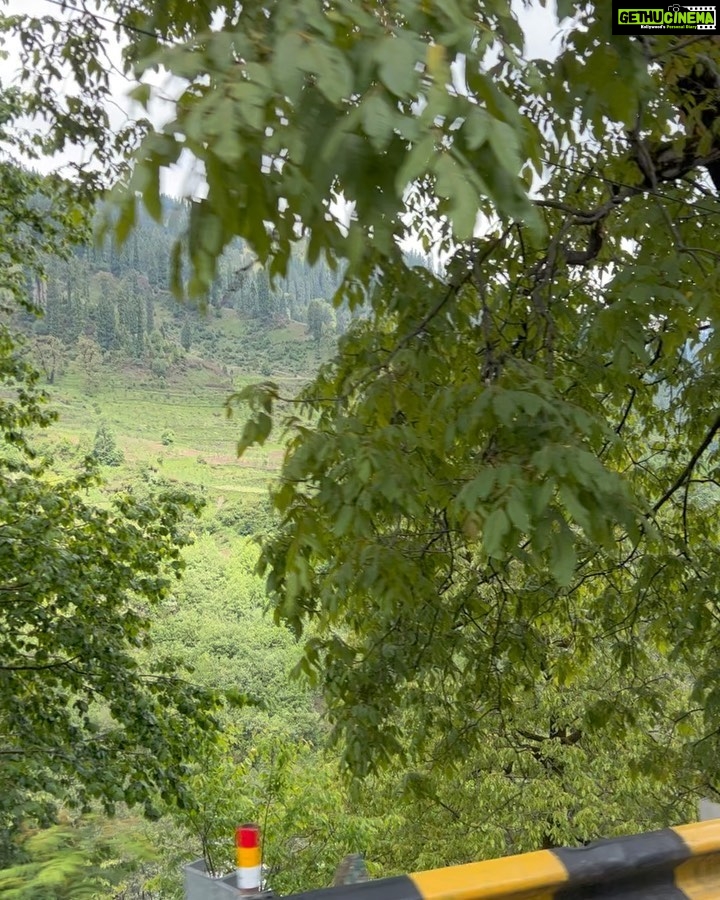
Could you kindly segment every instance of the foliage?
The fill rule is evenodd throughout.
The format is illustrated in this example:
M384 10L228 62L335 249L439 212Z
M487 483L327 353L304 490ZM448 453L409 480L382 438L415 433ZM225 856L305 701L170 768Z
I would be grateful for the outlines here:
M148 610L168 593L172 576L180 571L181 517L191 502L187 495L170 491L153 502L140 502L131 495L114 497L109 509L97 509L83 500L83 493L98 480L89 463L74 478L58 479L44 460L34 460L21 431L22 424L41 421L26 402L2 407L3 435L16 451L0 459L0 546L2 641L0 645L0 717L3 755L2 806L7 815L34 808L28 795L51 797L76 795L79 803L96 796L111 810L115 802L144 803L149 813L156 791L184 802L183 776L196 731L212 726L210 695L177 677L174 661L157 656L147 672L138 668L135 648L150 645Z
M340 856L369 840L377 819L366 817L360 803L351 804L338 777L336 760L324 758L320 748L326 729L313 705L313 697L304 684L288 681L288 670L298 661L300 650L286 630L278 630L264 614L263 584L254 571L258 550L252 543L225 535L201 537L183 552L187 564L182 581L156 613L153 630L157 642L167 651L180 650L193 663L195 680L205 685L248 693L256 705L225 710L223 735L217 744L204 745L187 779L188 790L195 802L158 823L151 837L160 862L143 882L145 890L160 890L163 897L183 897L180 885L182 864L202 854L213 872L232 870L232 837L238 821L260 820L263 824L265 860L274 887L283 891L327 883Z
M36 449L34 432L51 424L57 416L46 409L47 395L38 389L38 376L7 324L11 315L37 313L28 290L43 281L42 256L51 251L68 256L71 241L84 238L87 211L71 187L58 178L44 178L2 160L0 234L2 320L0 324L0 753L3 760L0 778L1 861L10 870L8 888L24 889L12 867L22 850L21 822L51 823L58 800L85 809L94 798L110 813L119 801L140 805L152 816L161 797L167 805L190 803L184 781L200 735L212 734L216 696L182 679L177 661L159 653L145 670L138 665L138 649L149 647L150 610L164 598L181 569L180 547L186 542L182 521L187 512L198 512L197 502L181 491L170 491L142 502L129 493L115 495L103 509L93 505L86 496L99 482L94 462L88 457L72 475L62 477ZM78 879L82 861L70 852L57 867L45 854L44 840L65 842L59 831L29 841L30 882L45 886L43 896L64 896L69 883ZM5 126L28 109L29 100L16 92L3 91L0 140L6 145L20 139Z
M15 88L6 88L0 83L0 147L4 151L0 159L0 258L2 264L0 309L5 313L12 307L11 299L28 311L32 311L32 304L28 302L26 295L28 273L35 271L39 277L39 261L50 250L60 256L67 254L72 243L71 234L80 239L87 235L87 218L84 208L63 180L55 176L46 177L29 171L13 161L12 149L18 139L18 132L14 125L16 118L26 112L28 97Z
M29 285L32 302L43 311L42 317L15 316L16 324L25 334L32 335L36 362L51 383L66 370L70 350L88 373L88 390L97 393L99 366L130 359L167 370L185 359L177 347L226 363L240 364L254 375L274 348L272 333L280 325L307 321L311 301L324 303L322 319L332 325L335 315L327 303L337 289L339 276L323 264L309 265L303 243L296 248L287 274L272 290L262 269L245 270L249 253L240 242L229 247L219 262L217 276L210 289L207 301L221 322L214 323L208 313L190 306L180 307L168 293L168 259L172 243L188 221L188 205L163 196L164 219L160 224L143 214L131 239L120 248L111 241L78 244L66 257L42 254L43 278L36 274ZM285 369L296 360L279 351L269 368L277 372L279 362ZM348 325L349 311L343 306L336 314L340 331ZM259 338L251 342L237 341L239 325Z
M319 343L322 337L323 331L330 328L334 323L334 314L332 309L326 302L316 299L312 299L308 305L307 312L307 322L308 332L312 335L314 342Z
M29 844L21 830L11 867L0 871L0 879L18 883L18 898L30 897L47 870L56 874L58 892L92 888L98 896L125 890L128 896L182 897L182 865L203 854L212 866L230 868L235 824L266 809L267 853L279 882L301 888L306 877L321 885L346 847L352 848L354 833L372 825L349 819L340 828L339 819L345 800L332 763L322 761L309 742L319 740L324 732L305 685L287 683L287 673L300 654L290 634L281 632L263 616L263 583L253 572L258 550L248 541L227 542L203 537L184 549L184 578L152 613L154 645L138 651L138 664L146 670L158 657L158 646L165 654L179 652L194 665L193 681L217 688L250 693L259 705L224 711L225 730L218 746L196 733L195 761L188 765L183 781L189 801L181 811L161 801L156 809L172 813L151 825L128 817L119 803L114 820L88 815L61 829L40 830ZM291 840L304 840L299 858L291 865Z
M258 549L246 538L233 538L226 533L219 540L205 534L183 553L187 564L183 579L157 614L154 632L166 652L182 655L192 661L195 681L212 689L242 693L252 698L257 705L232 711L231 718L238 732L251 740L258 734L275 735L321 742L325 730L313 708L312 695L307 686L289 679L289 674L300 658L300 651L288 629L277 628L266 614L263 582L254 572Z
M28 861L0 870L0 893L9 900L30 900L37 897L46 897L52 900L64 900L71 898L92 900L101 886L97 871L92 872L87 858L76 845L75 836L70 830L59 826L23 836L21 846L24 853L29 857Z
M170 284L175 293L204 297L212 288L223 252L240 236L272 276L287 277L301 235L311 264L322 257L342 275L335 301L369 310L341 340L336 356L292 403L272 381L241 390L235 398L251 407L240 448L268 440L279 403L289 445L274 501L283 523L265 542L262 559L277 619L306 640L300 668L320 685L347 767L365 776L398 762L432 799L439 777L453 772L461 826L483 774L483 812L508 805L517 825L483 835L485 848L586 839L620 826L620 801L640 826L686 814L686 799L704 783L717 786L720 725L717 534L718 261L717 200L719 50L711 39L611 36L610 6L559 3L565 35L556 61L528 60L517 15L504 0L444 3L277 0L269 4L171 4L140 0L131 13L111 0L106 8L142 30L128 35L127 59L139 77L162 67L184 82L172 120L145 138L132 173L118 188L109 231L121 242L138 222L137 196L156 220L163 218L159 173L185 153L199 162L208 182L205 197L191 202L188 224L176 242ZM262 272L252 299L262 319L282 315L283 304ZM441 271L409 265L400 245L407 238L446 261ZM668 772L680 784L667 803L657 791ZM612 764L614 748L622 746L627 783ZM134 96L147 107L154 91L142 84ZM52 56L33 76L52 81ZM670 764L658 764L657 747L668 747Z
M41 897L50 900L91 900L106 896L137 896L126 893L143 867L154 863L155 853L141 833L139 820L126 817L117 821L102 820L96 815L72 821L65 814L60 824L44 829L23 829L18 840L18 852L21 858L12 866L0 870L0 894L8 900L34 900Z
M64 348L60 341L56 338L51 336L43 338L38 338L34 343L33 347L37 361L45 376L48 383L51 384L55 383L56 374L62 374L65 367L65 359Z
M288 416L289 449L275 500L285 524L266 544L263 559L277 616L300 633L313 622L302 666L320 682L349 766L363 774L396 755L408 761L480 753L488 731L479 724L501 715L509 735L526 729L528 694L540 678L578 690L578 727L589 736L638 727L635 705L658 716L664 688L647 675L655 664L668 668L681 691L675 716L690 726L684 761L715 776L720 717L714 656L717 506L694 502L698 485L714 481L717 462L716 361L717 201L701 183L720 153L713 123L720 61L714 42L612 37L608 8L580 4L555 63L524 59L522 30L505 4L335 4L329 15L314 0L279 2L269 11L251 5L212 32L199 16L169 17L159 5L147 4L152 29L172 40L193 32L195 44L164 47L150 38L137 43L138 72L161 64L190 81L171 124L148 138L123 202L118 234L132 225L136 190L152 212L160 168L175 162L182 146L204 162L208 196L192 206L187 244L181 244L172 285L181 292L181 251L188 250L190 294L205 290L223 246L238 234L274 272L285 272L300 221L309 236L309 255L347 260L341 295L355 303L367 296L373 315L344 338L336 357L298 398L311 419ZM406 266L397 245L409 226L426 249L434 233L450 258L442 274ZM239 393L255 410L240 447L267 439L279 390L269 383ZM597 653L630 701L597 713ZM349 224L335 222L327 205L341 195L353 208ZM547 718L542 741L571 722ZM465 741L456 747L446 736L460 730ZM234 190L245 198L242 208L228 201ZM690 711L705 713L700 733ZM462 76L449 68L463 54Z
M240 495L237 499L222 503L214 517L216 523L222 528L231 528L240 535L263 535L268 533L275 524L271 506L266 496L248 496Z
M660 658L635 668L632 689L613 673L612 660L604 659L601 647L585 673L567 685L556 685L547 677L515 695L516 712L489 711L481 722L481 710L461 723L437 703L437 722L432 735L436 754L408 771L393 769L371 780L365 795L367 813L392 807L400 813L400 826L383 831L368 849L369 859L381 860L393 872L410 871L556 846L580 845L598 838L664 827L668 822L691 821L696 817L696 797L706 778L685 756L684 740L697 731L699 715L683 718L684 690ZM594 729L586 724L586 706L593 702ZM409 708L403 720L412 722L413 710ZM597 728L597 718L604 719L604 728Z
M343 789L336 764L302 742L259 737L249 749L242 740L235 748L231 732L222 748L207 755L193 785L198 796L203 798L202 805L181 816L188 829L202 845L213 871L220 873L233 869L231 834L239 821L259 821L263 837L263 861L268 887L280 895L330 885L337 863L351 850L371 845L373 838L397 819L391 811L370 816L360 803L350 800Z

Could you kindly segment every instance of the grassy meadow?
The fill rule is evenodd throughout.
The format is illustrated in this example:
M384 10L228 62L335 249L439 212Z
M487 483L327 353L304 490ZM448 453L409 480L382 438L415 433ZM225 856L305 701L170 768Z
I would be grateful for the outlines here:
M325 348L319 348L308 338L304 324L294 322L280 328L259 330L255 324L225 309L222 316L203 319L196 343L160 376L145 363L106 355L95 371L88 373L78 358L69 357L53 384L44 385L60 418L49 431L39 435L41 444L51 451L60 467L70 467L75 459L92 450L95 433L102 423L108 427L125 459L120 466L104 466L102 495L152 474L172 483L200 488L211 514L236 497L263 499L282 462L283 448L274 435L263 448L253 448L238 460L237 444L243 425L243 410L236 407L228 418L225 402L232 393L257 380L272 378L280 383L285 394L293 394L318 364Z

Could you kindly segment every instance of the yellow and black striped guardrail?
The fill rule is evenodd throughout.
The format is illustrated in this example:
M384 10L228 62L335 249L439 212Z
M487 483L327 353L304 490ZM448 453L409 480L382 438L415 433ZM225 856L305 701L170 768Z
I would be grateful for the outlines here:
M591 898L613 898L623 900L720 900L720 819L598 842L584 847L546 850L519 855L314 891L293 895L292 900L585 900Z

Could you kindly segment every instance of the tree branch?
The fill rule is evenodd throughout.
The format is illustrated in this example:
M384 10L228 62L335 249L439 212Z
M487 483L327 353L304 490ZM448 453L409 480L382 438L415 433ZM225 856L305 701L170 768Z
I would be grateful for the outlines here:
M24 665L11 665L13 666L0 665L0 671L12 672L19 671L39 671L63 667L70 667L71 663L80 658L80 654L71 658L46 664ZM77 668L72 670L78 672ZM85 674L83 671L79 674Z
M685 467L676 480L654 505L652 509L653 513L657 513L662 506L673 496L675 492L681 488L687 478L691 475L694 468L698 461L710 444L717 433L720 429L720 414L718 414L712 426L699 446L693 454Z

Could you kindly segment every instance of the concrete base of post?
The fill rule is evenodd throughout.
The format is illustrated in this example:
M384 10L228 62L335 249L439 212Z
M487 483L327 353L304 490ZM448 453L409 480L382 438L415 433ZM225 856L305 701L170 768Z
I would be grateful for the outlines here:
M240 890L237 886L237 875L234 871L224 876L214 877L208 874L204 860L201 859L185 866L185 900L221 900L257 898L257 900L270 900L275 897L272 892L252 890L248 891Z

